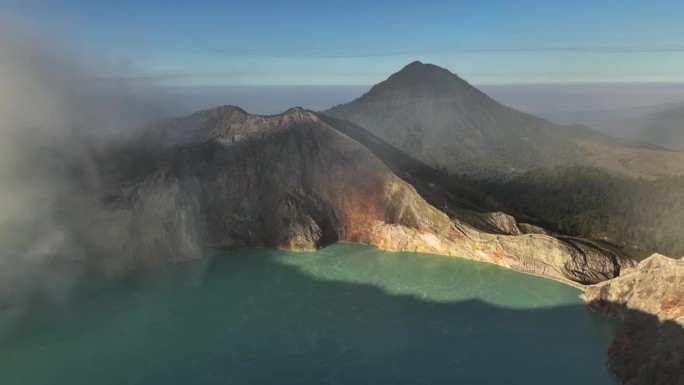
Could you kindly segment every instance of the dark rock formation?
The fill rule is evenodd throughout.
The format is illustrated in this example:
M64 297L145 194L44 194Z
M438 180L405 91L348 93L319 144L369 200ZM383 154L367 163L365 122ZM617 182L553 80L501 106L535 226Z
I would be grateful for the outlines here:
M677 260L655 254L640 263L636 268L627 270L619 277L587 288L584 297L591 309L622 320L623 324L620 332L609 351L609 368L623 384L636 385L665 385L684 384L684 259Z

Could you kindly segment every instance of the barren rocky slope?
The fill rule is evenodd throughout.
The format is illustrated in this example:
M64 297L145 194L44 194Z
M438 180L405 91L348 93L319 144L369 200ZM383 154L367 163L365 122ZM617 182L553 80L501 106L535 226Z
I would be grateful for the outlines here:
M108 169L100 194L108 205L111 215L137 217L167 229L168 239L146 239L146 233L137 231L128 235L134 244L159 245L156 255L125 254L95 262L93 266L115 274L124 274L198 257L197 249L265 246L301 250L317 248L336 241L371 243L387 250L407 250L459 256L486 261L557 279L585 283L594 283L617 276L622 266L630 264L613 253L583 240L555 238L533 229L531 234L523 234L530 226L519 226L514 219L503 214L483 214L452 208L449 216L426 201L408 181L415 180L415 172L405 172L402 180L368 149L310 111L295 108L274 116L250 115L236 107L226 106L199 112L187 117L160 122L148 128L142 142L137 140L101 157L100 162ZM399 155L385 162L395 161L394 169L415 161ZM379 139L367 136L379 146L385 146ZM177 247L179 242L193 247Z
M658 254L654 254L640 263L636 268L627 270L620 277L587 288L584 297L590 308L617 318L623 321L622 329L609 351L609 368L623 384L636 385L665 385L684 384L684 313L684 259L672 259Z

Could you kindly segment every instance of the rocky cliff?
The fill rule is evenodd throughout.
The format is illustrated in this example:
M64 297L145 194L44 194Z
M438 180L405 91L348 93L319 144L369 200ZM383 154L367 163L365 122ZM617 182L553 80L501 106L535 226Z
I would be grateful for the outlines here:
M99 193L108 206L109 215L132 217L135 231L125 230L131 244L157 245L158 253L142 255L129 252L93 262L93 266L114 274L124 274L198 257L206 249L262 246L301 250L313 249L338 241L370 243L387 250L415 251L467 257L565 281L593 283L615 277L628 262L615 254L583 240L555 237L534 231L530 234L511 217L501 213L490 214L436 207L425 199L431 196L413 170L402 172L403 166L412 163L398 155L383 161L359 141L376 142L376 149L387 145L373 137L353 139L334 126L335 121L324 120L313 112L297 108L272 116L251 115L236 107L226 106L199 112L184 118L159 122L147 128L143 136L98 157L106 175ZM145 224L166 229L164 238L148 239L145 231L139 231Z
M628 269L619 277L587 288L584 297L591 309L614 317L624 321L621 330L609 351L609 368L623 384L636 385L663 385L684 384L684 304L684 259L672 259L658 254L654 254L640 263L635 269Z

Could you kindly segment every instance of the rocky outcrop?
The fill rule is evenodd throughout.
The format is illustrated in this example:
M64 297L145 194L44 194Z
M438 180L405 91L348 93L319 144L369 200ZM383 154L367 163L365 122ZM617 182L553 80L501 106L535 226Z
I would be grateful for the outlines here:
M100 157L101 166L108 171L99 193L108 206L111 215L137 217L135 229L145 228L140 223L165 229L173 239L149 239L145 231L128 231L131 244L159 245L159 253L125 253L103 261L95 261L93 266L113 274L124 274L198 257L201 253L186 251L261 246L300 250L314 249L338 241L370 243L387 250L415 251L467 257L565 281L592 283L615 277L628 262L616 255L588 242L557 238L543 234L523 234L513 218L501 213L485 214L439 208L425 200L438 195L417 192L430 187L410 172L403 173L401 155L381 160L368 148L314 113L295 107L280 115L268 116L251 115L236 107L226 106L199 112L188 117L159 122L146 129L144 136ZM176 250L180 239L182 245L192 245Z
M636 268L627 270L619 277L587 288L583 296L591 309L622 320L623 324L618 336L609 350L609 368L623 384L636 385L661 385L684 384L684 313L684 259L672 259L658 254L654 254L640 263Z

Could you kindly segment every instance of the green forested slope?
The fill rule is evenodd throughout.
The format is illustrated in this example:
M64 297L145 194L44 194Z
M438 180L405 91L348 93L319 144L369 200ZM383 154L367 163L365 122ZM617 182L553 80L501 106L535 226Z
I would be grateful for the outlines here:
M684 176L656 180L634 179L626 178L591 167L576 166L572 167L555 167L528 171L504 183L491 183L482 187L509 211L518 216L547 223L564 233L609 241L616 244L649 252L656 251L674 256L684 256Z

